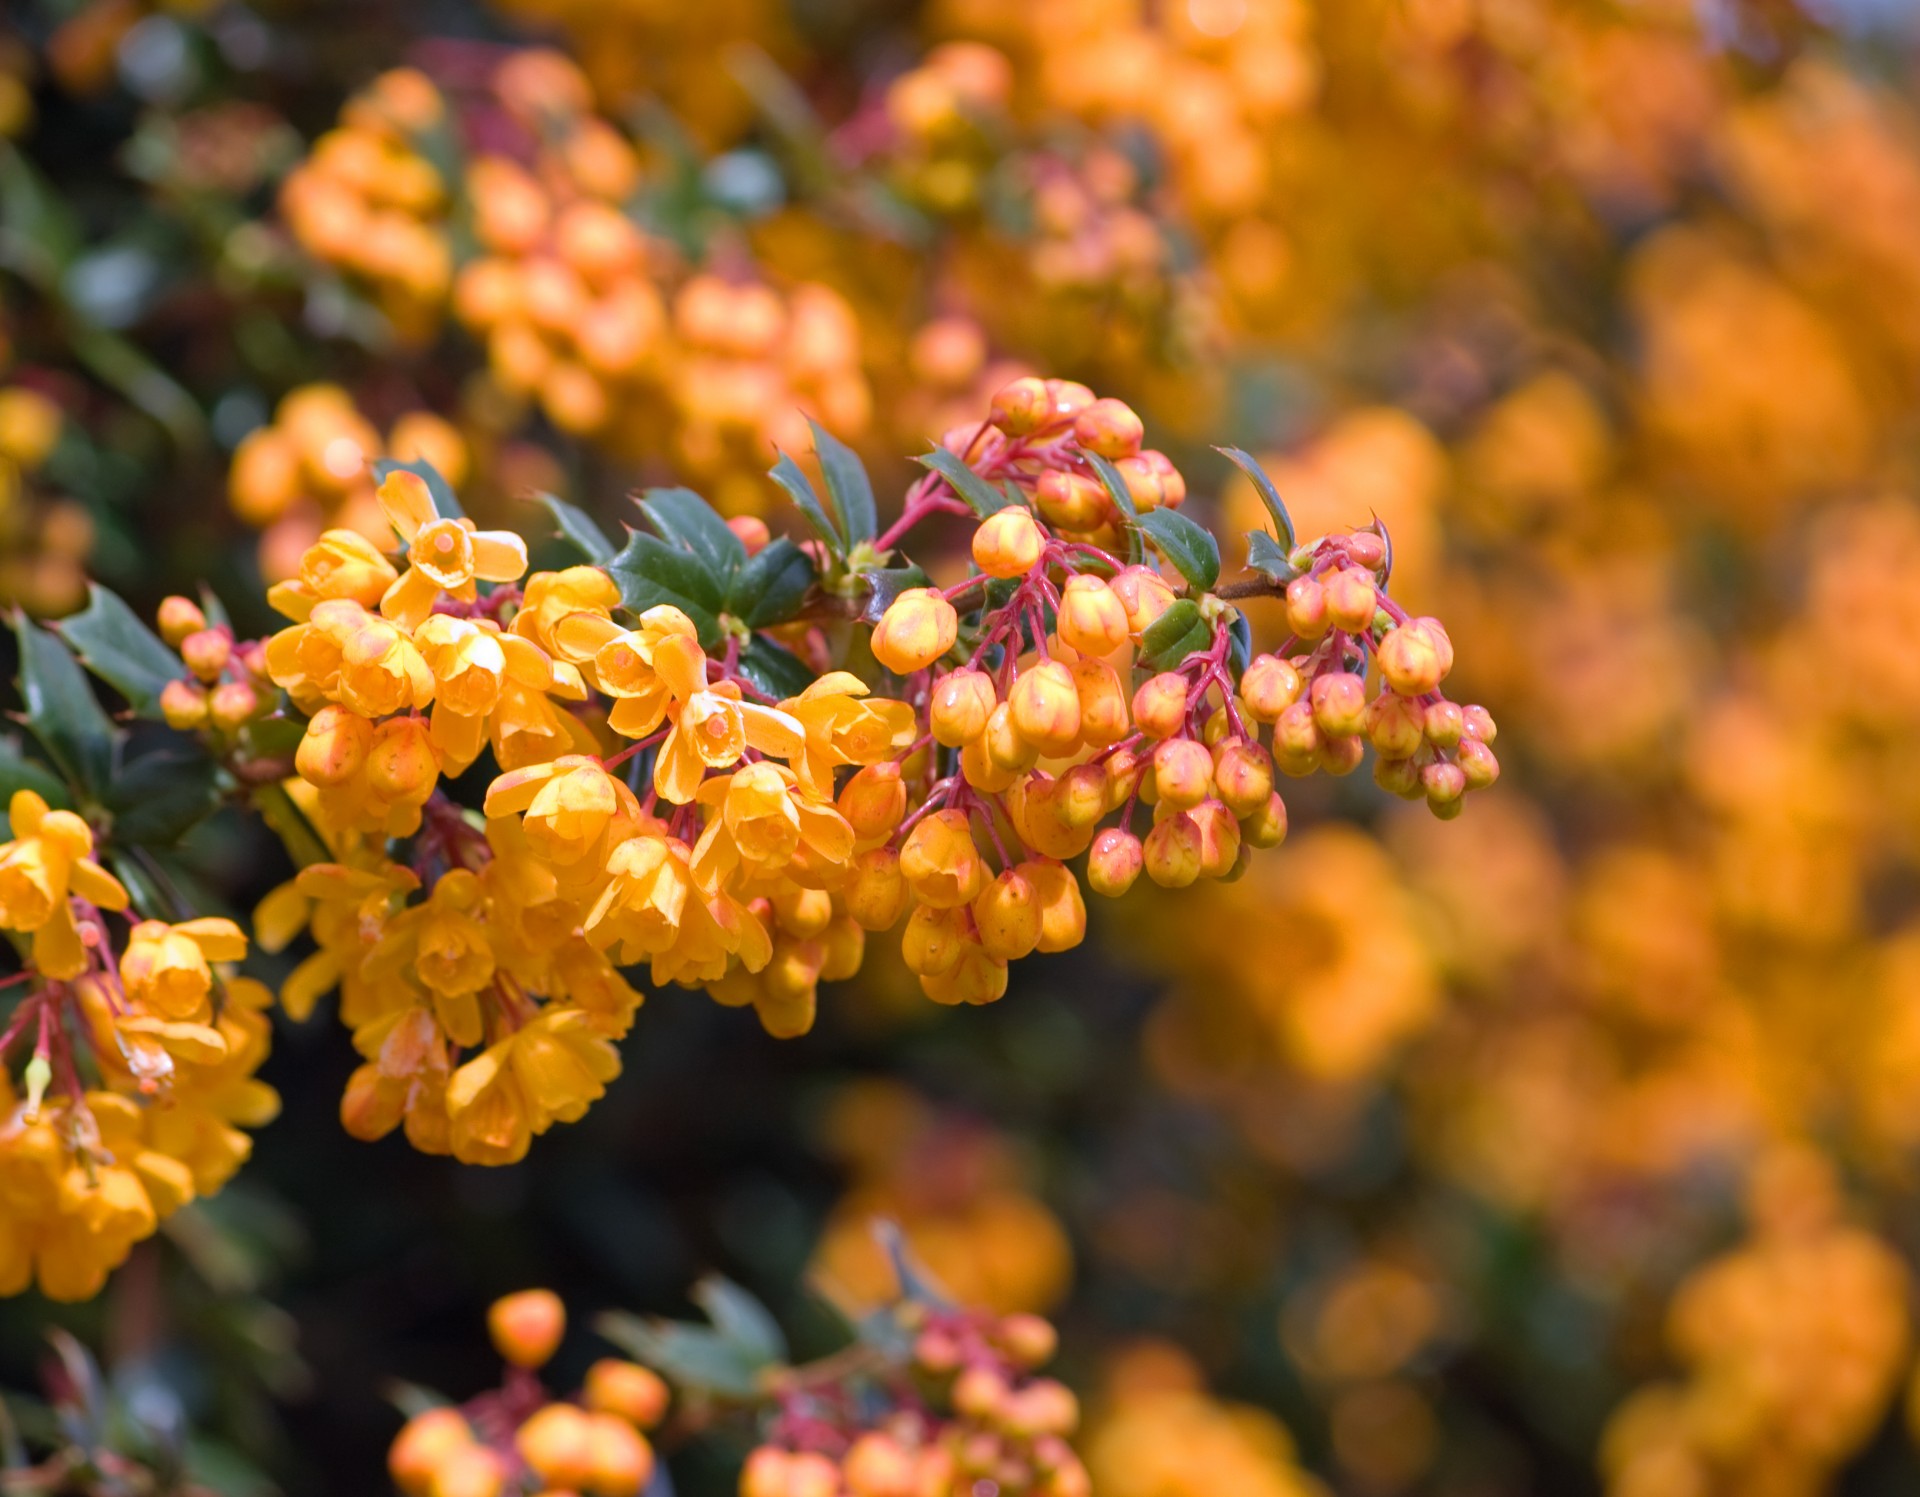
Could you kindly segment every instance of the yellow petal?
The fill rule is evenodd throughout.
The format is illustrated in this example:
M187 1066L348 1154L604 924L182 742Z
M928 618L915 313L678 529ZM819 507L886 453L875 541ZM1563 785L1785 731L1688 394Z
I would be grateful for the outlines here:
M110 874L91 859L75 859L71 867L70 880L73 891L102 909L121 911L127 908L129 900L125 888Z
M289 881L276 887L256 905L252 917L255 938L262 951L275 955L286 948L306 927L311 911L311 902L294 881Z
M441 590L431 578L417 569L409 568L388 587L380 602L380 614L409 631L417 627L429 617Z
M519 535L509 531L476 531L472 536L474 552L473 571L475 576L485 581L512 582L523 576L528 566L528 554L525 542Z
M425 481L418 475L406 470L394 470L379 486L377 497L383 512L403 540L410 542L423 526L437 517L430 491Z
M15 791L11 798L8 813L12 836L16 839L23 839L34 834L50 810L48 804L38 793L26 788L22 788Z
M280 994L281 1006L292 1021L301 1022L310 1016L320 997L337 985L341 975L339 960L332 953L318 952L301 962L283 982Z
M696 639L682 634L672 634L661 640L654 649L654 667L674 697L684 700L705 689L707 682L707 660Z
M214 917L205 917L182 923L174 928L194 942L208 961L238 961L245 958L248 938L233 921Z
M689 735L676 725L661 747L656 767L655 786L661 797L675 804L686 804L692 800L699 787L705 767Z
M747 741L752 747L762 752L789 759L798 755L807 740L804 729L796 719L785 713L755 703L742 703L741 707Z
M35 931L32 952L32 964L43 975L57 979L70 979L80 976L86 970L87 958L70 905L63 899L56 907L50 919Z
M498 644L502 652L504 672L512 679L532 690L545 691L552 682L552 663L539 646L519 635L504 634L498 637Z

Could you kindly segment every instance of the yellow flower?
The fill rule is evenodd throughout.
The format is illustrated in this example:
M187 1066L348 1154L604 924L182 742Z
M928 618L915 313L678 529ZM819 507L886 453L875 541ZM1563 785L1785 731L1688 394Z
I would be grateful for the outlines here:
M105 910L125 910L129 900L121 884L91 859L93 837L84 820L70 812L50 810L44 799L29 789L15 791L8 812L14 839L0 848L0 928L34 933L32 964L47 977L70 980L86 970L87 958L69 900L69 892Z
M801 723L805 734L805 746L793 766L802 784L818 799L829 800L833 797L833 771L846 764L870 765L912 746L916 723L914 711L907 703L889 699L863 701L870 688L848 672L831 672L812 683L798 696L782 702L779 709Z
M589 1015L578 1009L551 1008L454 1071L445 1093L454 1156L468 1163L507 1164L524 1157L532 1137L557 1122L577 1121L620 1069L614 1046L594 1031Z
M557 686L570 690L568 683L556 677L554 665L537 645L516 635L504 634L491 621L462 619L446 614L432 614L414 632L413 641L435 680L432 731L434 747L449 763L450 772L458 773L471 764L486 741L488 717L498 709L508 680L530 692L542 693Z
M346 599L366 608L375 606L398 575L390 561L366 538L351 530L337 529L325 532L302 556L298 579L277 583L268 590L268 603L285 616L304 621L322 601Z
M576 666L584 662L565 652L555 634L558 623L574 614L584 613L610 619L611 611L621 603L619 589L610 576L598 567L581 565L554 572L539 572L526 580L522 603L511 624L513 634L530 640L549 655Z
M490 784L484 806L489 821L523 812L522 827L529 849L564 881L596 875L606 867L609 848L633 833L641 817L640 806L625 782L608 772L596 758L573 754L548 763L505 772Z
M654 783L662 798L679 805L692 801L706 770L731 767L748 748L789 760L798 755L807 740L801 724L783 711L740 700L738 685L728 681L710 689L706 683L706 659L695 641L677 634L662 640L654 650L654 664L676 705L667 709L675 724L659 750Z
M697 648L697 628L683 612L669 605L658 605L642 614L639 630L624 630L600 613L580 612L561 619L554 632L558 646L570 660L590 664L598 689L615 700L607 722L611 728L625 737L642 738L654 731L664 719L672 690L656 668L655 653L664 640L676 638L689 642L677 649Z
M121 981L129 1000L165 1020L200 1021L209 1016L213 974L209 964L214 961L239 961L246 955L246 938L234 921L204 917L172 926L160 921L142 921L132 928L120 965Z
M476 581L515 582L525 573L528 561L524 539L509 531L478 531L470 521L438 517L425 480L405 469L390 473L378 490L378 500L390 523L409 547L409 568L390 585L380 601L380 613L410 630L424 622L442 593L470 603L477 595Z
M743 903L722 892L704 898L692 879L688 849L680 842L657 835L638 836L616 848L606 867L610 879L583 923L588 940L610 951L623 966L649 958L653 983L681 982L695 984L719 980L735 956L752 971L764 967L771 954L770 938L758 917Z
M846 869L855 841L852 827L838 811L795 794L796 776L784 767L765 761L747 766L728 777L712 779L700 788L699 800L718 807L695 846L690 865L700 888L713 893L743 864L750 880L781 875L805 848L809 870Z

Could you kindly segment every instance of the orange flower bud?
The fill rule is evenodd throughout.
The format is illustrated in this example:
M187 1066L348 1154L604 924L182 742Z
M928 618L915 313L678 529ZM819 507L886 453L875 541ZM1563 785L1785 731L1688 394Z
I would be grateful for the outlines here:
M968 940L962 944L960 958L950 970L937 976L922 976L920 980L923 993L931 1000L946 1005L982 1005L996 1001L1004 995L1008 987L1009 971L1008 963L989 955L976 941ZM830 1487L824 1490L830 1497L834 1490Z
M426 1497L438 1470L458 1453L474 1444L474 1435L464 1416L455 1408L443 1407L428 1410L408 1420L391 1447L388 1456L388 1468L394 1482L409 1497Z
M1266 803L1243 821L1241 830L1244 841L1251 847L1264 849L1280 845L1285 839L1288 829L1288 815L1284 801L1277 792L1269 796Z
M1240 679L1239 692L1248 715L1257 723L1270 724L1276 721L1284 710L1300 699L1305 686L1298 671L1288 662L1270 654L1261 654L1252 660Z
M590 1410L620 1416L642 1430L656 1426L665 1415L670 1397L668 1386L662 1378L650 1369L633 1362L615 1358L603 1358L588 1369L583 1389L583 1401Z
M929 725L935 740L946 747L961 747L981 737L998 702L992 678L982 671L968 667L949 672L937 679L932 688L929 706Z
M1335 671L1314 677L1310 690L1310 699L1314 720L1323 735L1329 738L1352 735L1361 732L1366 723L1367 703L1364 679L1355 673Z
M1365 741L1359 734L1326 738L1318 754L1318 766L1331 775L1343 776L1354 771L1364 759Z
M1352 634L1362 634L1371 629L1377 604L1377 594L1372 575L1357 567L1344 567L1335 571L1324 583L1328 620L1332 627Z
M1413 758L1398 758L1376 757L1373 768L1373 780L1380 788L1400 798L1410 800L1420 798L1423 793L1420 775L1420 766Z
M1088 884L1095 892L1108 897L1120 897L1133 886L1143 868L1142 845L1139 838L1119 827L1104 829L1096 837L1090 850L1088 864Z
M1002 702L991 712L983 741L987 758L998 769L1017 772L1031 767L1039 757L1039 748L1023 735L1016 724L1010 703Z
M980 943L989 955L1004 960L1018 959L1032 953L1041 937L1042 919L1036 893L1030 881L1015 869L1008 869L988 884L973 901L972 911Z
M1368 704L1365 720L1366 737L1380 756L1390 759L1411 758L1424 743L1424 711L1418 703L1392 692L1382 692Z
M656 1459L650 1442L628 1422L611 1414L596 1414L589 1416L590 1469L588 1477L581 1485L596 1497L637 1497L651 1478Z
M1297 777L1312 771L1313 763L1325 740L1318 726L1310 703L1304 700L1295 703L1284 710L1273 727L1273 747L1276 763L1284 772Z
M1311 642L1323 636L1330 626L1325 589L1320 582L1311 577L1304 576L1293 579L1286 587L1285 608L1288 627L1299 640Z
M1491 745L1497 737L1497 727L1490 714L1483 706L1469 705L1463 708L1463 733L1485 744Z
M771 541L770 530L765 521L757 516L743 515L729 518L726 522L728 527L741 542L748 555L753 557Z
M822 933L820 939L825 951L825 957L820 973L821 980L842 981L855 976L863 964L865 952L865 931L849 914L835 917Z
M872 647L876 658L889 670L904 675L928 667L952 648L957 637L958 619L952 605L935 589L911 589L901 593L888 608L872 634Z
M1118 673L1103 660L1084 657L1070 666L1079 699L1081 719L1081 741L1091 748L1103 748L1126 737L1132 729L1129 704Z
M564 1333L566 1320L564 1307L556 1294L544 1289L531 1289L499 1298L488 1310L488 1329L495 1348L506 1361L522 1368L536 1368L547 1362L557 1349Z
M1423 717L1423 726L1426 740L1437 748L1450 749L1461 741L1465 725L1464 714L1459 704L1443 699L1426 706Z
M1074 812L1068 803L1069 782L1037 771L1023 779L1009 803L1015 813L1016 825L1024 841L1035 850L1051 858L1070 858L1083 851L1092 838L1092 820L1077 825L1070 819Z
M194 676L206 683L217 681L231 656L233 642L230 634L221 629L204 628L186 636L179 645L182 658Z
M999 794L1013 786L1023 771L1018 769L1003 769L991 758L985 735L962 748L960 756L960 768L963 777L971 787L987 794Z
M916 1463L895 1439L879 1431L868 1431L855 1441L842 1462L842 1472L847 1490L855 1497L906 1497L914 1491Z
M156 614L159 632L168 645L177 648L191 635L206 629L207 625L204 613L198 605L186 597L173 595L163 599Z
M428 1489L429 1497L499 1497L505 1485L505 1470L500 1457L487 1447L471 1444L451 1453L436 1471Z
M1144 566L1131 566L1122 569L1110 582L1110 589L1124 608L1129 630L1136 638L1165 612L1175 600L1175 594L1170 584L1158 573Z
M320 709L310 721L296 752L295 765L301 776L312 784L324 787L344 784L356 776L365 763L375 735L372 724L365 718L342 707L330 704Z
M982 572L991 577L1009 579L1024 576L1041 560L1047 538L1031 514L1023 508L1010 506L995 513L982 522L973 535L971 548L973 559Z
M1005 1316L991 1332L992 1339L1016 1365L1029 1371L1050 1362L1057 1351L1058 1339L1054 1326L1040 1316L1029 1313L1017 1313Z
M515 1447L522 1458L547 1487L579 1489L585 1487L594 1474L591 1416L570 1403L552 1403L538 1410L521 1425L515 1436Z
M225 732L235 732L258 713L261 705L259 694L253 686L244 682L227 682L216 687L208 699L209 714L214 726Z
M1054 417L1053 400L1046 380L1028 375L1005 386L992 397L989 416L992 425L1007 435L1016 437L1028 435L1050 422Z
M162 714L169 726L181 731L193 731L205 726L209 720L210 700L207 692L201 687L184 679L175 679L166 683L161 692L160 703Z
M1445 818L1451 810L1455 815L1467 788L1465 773L1458 764L1439 761L1424 766L1421 772L1421 785L1430 809Z
M1463 773L1466 789L1472 791L1489 788L1497 781L1500 771L1499 762L1491 749L1483 741L1464 736L1456 749L1457 761Z
M907 796L900 765L892 760L862 767L844 785L837 799L840 813L854 829L856 838L864 843L887 838L905 817Z
M970 937L965 918L957 909L943 909L921 904L913 910L902 937L902 958L909 969L921 977L941 975L950 971L959 960L963 945Z
M367 781L376 794L389 799L406 802L422 802L431 794L439 774L437 759L432 746L427 718L397 717L385 721L375 730L366 760Z
M977 1364L964 1369L955 1381L951 1396L955 1411L966 1418L985 1424L997 1424L1012 1391L1005 1378L997 1369Z
M1068 578L1062 593L1058 613L1058 634L1068 645L1088 655L1105 656L1128 642L1129 632L1126 611L1105 580L1090 574Z
M1140 417L1124 402L1108 397L1095 400L1078 413L1074 421L1074 437L1081 447L1109 460L1118 460L1132 456L1139 451L1144 435L1144 426Z
M968 817L964 811L950 808L933 812L913 827L900 851L900 871L921 903L944 909L968 903L978 890L985 871L974 843Z
M1045 755L1059 756L1070 752L1079 745L1081 728L1079 694L1072 671L1059 661L1045 660L1023 671L1013 683L1008 699L1012 723L1019 735Z
M780 931L799 939L809 939L823 933L833 918L832 897L827 891L790 885L775 892L770 901L771 909Z
M1051 524L1065 531L1082 533L1095 531L1111 514L1111 503L1102 484L1096 479L1085 474L1066 470L1050 469L1041 474L1035 487L1035 502L1042 516Z
M1228 808L1218 799L1209 799L1186 813L1199 829L1201 842L1201 871L1205 876L1218 879L1224 877L1233 869L1241 849L1241 830L1239 822Z
M1189 688L1187 680L1176 672L1164 672L1150 678L1139 687L1134 696L1132 707L1134 723L1148 738L1169 739L1184 729L1188 710Z
M1432 634L1422 622L1415 620L1389 630L1380 642L1376 653L1382 677L1393 691L1404 696L1415 697L1437 689L1444 676L1441 651Z
M1116 466L1125 483L1136 508L1144 512L1160 508L1177 508L1185 499L1186 489L1184 478L1162 452L1149 450L1120 460Z
M1148 762L1147 757L1129 746L1115 751L1105 761L1104 767L1107 783L1107 811L1120 810L1140 788L1142 777Z
M1107 775L1104 767L1084 762L1069 769L1059 779L1058 810L1065 824L1077 830L1091 829L1107 812Z
M1176 812L1157 822L1145 840L1143 848L1143 866L1149 877L1162 887L1177 888L1189 886L1200 876L1202 857L1202 839L1198 824L1183 811Z
M740 1497L788 1497L790 1458L786 1451L770 1446L761 1446L752 1451L742 1469L739 1491Z
M1237 817L1248 817L1264 807L1273 790L1273 769L1271 757L1260 743L1235 737L1223 740L1215 749L1213 755L1213 778L1218 796Z
M848 912L865 930L878 931L891 928L905 912L910 893L900 870L899 854L891 848L881 847L856 854L851 866L851 877L843 893Z
M1212 793L1212 757L1202 745L1190 739L1168 738L1157 744L1152 758L1156 799L1179 809L1186 809L1199 804Z
M1021 863L1018 868L1032 883L1042 907L1042 935L1036 950L1045 953L1055 953L1073 949L1085 938L1086 911L1077 880L1071 871L1060 862L1036 859Z

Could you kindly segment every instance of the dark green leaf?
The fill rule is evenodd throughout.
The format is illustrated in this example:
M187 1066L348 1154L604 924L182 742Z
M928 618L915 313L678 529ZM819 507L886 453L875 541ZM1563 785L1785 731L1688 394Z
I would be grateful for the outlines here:
M118 734L66 643L34 624L23 614L16 614L15 627L19 640L22 692L26 707L25 724L68 780L97 797L110 781Z
M849 546L835 519L830 517L811 481L788 454L781 452L769 476L789 494L821 538L835 555L844 556Z
M1250 622L1244 613L1236 611L1229 626L1229 652L1228 663L1236 676L1245 671L1252 658L1253 642Z
M1271 535L1264 531L1248 532L1248 566L1278 582L1288 582L1299 574L1298 569L1292 566L1288 553Z
M858 574L869 590L860 617L864 622L877 623L901 592L929 586L927 574L916 564L901 568L871 568Z
M52 292L65 265L77 254L84 240L82 227L65 199L33 169L24 156L9 144L0 144L0 263L12 268L43 291Z
M741 567L726 598L726 611L752 628L760 628L792 619L815 579L817 573L812 558L789 538L779 536L772 540Z
M1138 511L1124 477L1110 460L1089 452L1086 457L1100 479L1117 511L1125 518L1132 519L1138 517Z
M376 483L383 482L393 471L404 470L413 473L425 480L438 517L457 519L464 517L464 512L451 485L434 465L424 459L401 460L397 459L380 459L371 466Z
M815 673L792 653L763 636L755 635L741 652L739 666L741 673L760 690L777 699L783 699L797 695L814 681Z
M742 1287L719 1275L709 1275L694 1286L690 1296L706 1313L718 1332L767 1362L784 1361L787 1355L786 1340L777 1322L760 1300Z
M705 499L686 488L651 488L642 494L639 505L656 531L667 540L695 553L723 582L723 590L747 559L744 545Z
M556 525L559 536L574 546L589 563L604 564L615 556L616 548L593 519L580 509L550 493L542 491L533 495L533 501L546 508Z
M1256 459L1242 449L1226 447L1216 448L1249 478L1272 517L1283 554L1292 550L1296 544L1296 534L1290 514L1275 485Z
M1166 670L1176 667L1195 652L1204 650L1212 644L1213 632L1203 617L1197 603L1190 599L1178 599L1142 634L1140 664L1150 670Z
M45 765L25 756L19 739L11 735L0 736L0 812L16 791L26 789L34 791L55 808L72 809L72 799L67 783Z
M1221 562L1218 544L1208 530L1176 511L1158 508L1140 515L1136 522L1138 528L1152 539L1157 547L1196 590L1207 591L1218 581Z
M751 1400L760 1393L760 1375L767 1363L742 1345L707 1327L661 1320L648 1320L622 1312L606 1312L596 1319L595 1328L603 1337L684 1389L701 1390L726 1399Z
M160 717L159 695L167 683L186 674L181 658L164 644L117 594L96 584L91 584L88 608L57 623L56 627L87 668L118 690L138 716L154 718Z
M829 492L835 503L849 548L875 538L878 528L877 508L871 480L861 460L853 450L809 417L816 450Z
M917 462L939 473L962 499L983 519L1017 501L981 477L955 453L945 447L935 447L932 451L917 458Z
M663 603L679 607L697 625L703 645L710 648L720 640L718 617L722 601L718 580L697 556L645 532L631 532L626 548L606 567L620 589L622 606L638 614Z
M125 766L107 791L102 801L113 817L109 835L117 845L170 846L219 806L213 760L184 739L182 745L146 755Z

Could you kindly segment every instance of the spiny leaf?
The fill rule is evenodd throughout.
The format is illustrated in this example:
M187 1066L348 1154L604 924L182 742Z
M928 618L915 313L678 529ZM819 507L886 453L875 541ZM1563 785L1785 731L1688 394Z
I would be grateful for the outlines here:
M1212 642L1212 632L1195 601L1183 598L1175 601L1142 633L1140 665L1152 670L1173 669L1195 652L1206 649Z
M848 446L810 417L808 421L827 486L838 510L848 548L874 539L878 530L877 510L872 483L860 458Z
M605 1312L594 1321L599 1334L643 1363L653 1367L683 1388L702 1390L725 1399L751 1400L760 1394L760 1375L769 1363L747 1347L708 1327L663 1320L647 1320L622 1312Z
M1276 487L1259 462L1250 454L1241 449L1232 447L1217 447L1218 451L1232 462L1250 479L1273 519L1277 536L1283 553L1291 552L1297 543L1295 529L1289 512Z
M755 635L740 653L739 670L760 690L777 699L783 699L797 695L815 680L814 672L796 656L764 636Z
M752 628L761 628L791 620L816 578L816 569L812 558L789 538L776 537L750 558L737 574L724 604L727 612Z
M1250 531L1248 535L1248 566L1279 583L1288 582L1300 574L1291 563L1288 552L1266 531Z
M26 708L25 724L68 780L97 797L110 780L119 733L95 697L85 675L66 644L46 630L35 625L22 613L15 616L21 663L21 686Z
M92 583L88 608L57 623L57 629L88 669L118 690L138 716L153 718L160 717L160 695L167 683L183 676L186 670L180 657L163 643L116 593Z
M123 767L102 800L113 816L111 833L116 843L151 846L170 846L219 807L214 761L189 741L179 746L148 754Z
M777 1322L760 1300L742 1287L719 1275L709 1275L701 1280L691 1292L691 1297L706 1313L718 1332L769 1362L785 1360L787 1354L786 1340Z
M955 453L945 447L937 447L914 460L940 474L963 500L983 519L1016 501L981 477Z
M660 536L694 553L727 585L747 559L744 544L706 500L691 490L683 488L655 488L644 491L639 506Z
M44 764L26 757L19 739L11 734L0 736L0 810L10 801L14 792L21 789L33 790L55 808L72 809L72 799L67 783Z
M1218 545L1211 533L1202 526L1173 510L1157 509L1140 515L1135 524L1149 537L1195 589L1206 592L1217 582L1221 563Z
M546 509L556 524L559 536L574 546L588 562L604 565L616 556L616 548L593 519L580 509L548 492L540 491L533 495L533 501Z
M844 556L850 547L836 519L829 514L811 481L788 454L782 451L769 476L789 494L821 538L835 555Z
M720 639L718 616L722 602L719 581L698 557L648 533L633 531L624 550L606 568L620 589L622 606L638 614L660 604L671 604L685 613L696 624L703 647L712 648Z

